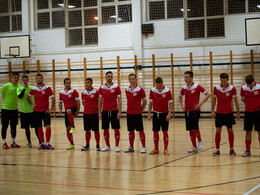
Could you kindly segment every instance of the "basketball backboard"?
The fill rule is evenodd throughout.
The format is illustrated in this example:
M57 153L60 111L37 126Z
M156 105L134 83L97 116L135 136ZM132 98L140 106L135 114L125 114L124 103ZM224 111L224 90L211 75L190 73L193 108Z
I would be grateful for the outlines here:
M16 36L0 37L0 59L6 59L10 56L14 56L17 58L29 58L30 56L30 36L28 35L24 35L20 36Z
M260 45L260 18L247 18L249 19L245 19L246 39L246 45L249 46L256 45Z

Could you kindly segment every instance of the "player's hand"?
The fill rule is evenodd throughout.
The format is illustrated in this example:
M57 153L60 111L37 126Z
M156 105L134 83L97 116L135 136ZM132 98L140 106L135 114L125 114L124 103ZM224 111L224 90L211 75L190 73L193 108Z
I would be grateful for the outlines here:
M239 120L240 118L240 113L237 113L236 116L236 120Z
M151 120L151 114L149 112L147 117L150 122Z
M194 106L196 107L194 107L197 111L201 106L201 104L200 103Z
M170 121L171 117L171 114L168 114L166 118L166 121Z
M49 114L53 112L53 110L47 110L44 112Z
M216 113L214 111L212 113L211 111L211 115L214 119L216 115Z
M99 118L101 121L102 117L102 113L99 113Z
M37 106L35 104L32 104L30 105L33 109Z
M184 112L185 112L185 106L183 104L181 107Z
M117 117L118 120L120 120L121 116L121 112L118 112Z
M74 113L74 116L77 116L79 112L78 111Z
M23 84L24 89L28 88L26 87L28 86L23 83Z

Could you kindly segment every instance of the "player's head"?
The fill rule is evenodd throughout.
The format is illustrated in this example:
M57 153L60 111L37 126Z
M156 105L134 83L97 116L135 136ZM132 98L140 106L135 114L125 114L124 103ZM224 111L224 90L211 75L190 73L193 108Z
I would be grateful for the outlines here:
M28 85L29 81L29 79L28 75L24 75L22 76L22 80L24 84L24 85Z
M18 74L20 73L14 72L16 73L12 73L12 75L11 80L14 85L18 84L20 75Z
M255 84L254 76L252 75L247 75L245 78L245 82L250 86L251 84L251 86Z
M132 73L128 75L128 79L130 84L132 85L136 85L137 81L136 76L134 73Z
M105 77L107 82L110 83L112 83L113 77L113 73L111 71L107 71L109 72L106 72L106 77Z
M70 89L71 87L71 79L70 78L66 78L65 77L64 82L65 89Z
M226 86L228 84L229 76L227 73L221 73L220 76L221 85L224 86Z
M156 87L159 89L162 89L163 87L163 79L161 77L157 77L155 80Z
M189 83L193 82L193 75L194 75L192 71L187 71L184 73L184 77L185 83Z
M38 85L42 85L44 80L43 77L43 75L41 74L37 74L36 77L36 82Z
M86 89L91 89L92 88L93 80L92 78L87 78L85 83L86 85Z

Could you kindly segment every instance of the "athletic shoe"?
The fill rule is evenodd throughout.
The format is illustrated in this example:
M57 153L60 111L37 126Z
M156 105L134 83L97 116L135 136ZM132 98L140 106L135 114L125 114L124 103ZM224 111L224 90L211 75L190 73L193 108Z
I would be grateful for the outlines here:
M28 148L32 148L32 144L30 143L28 143L26 147Z
M106 146L100 150L102 151L100 152L110 151L112 149L108 146Z
M160 153L159 152L159 150L153 149L154 150L149 153L151 155Z
M101 151L100 145L97 144L96 147L96 151Z
M164 155L170 156L169 155L171 154L167 151L169 150L168 149L164 150Z
M49 150L54 150L54 146L53 148L49 143L45 148Z
M38 150L40 150L45 149L45 145L44 144L40 144L42 145L39 145Z
M201 150L203 147L203 142L201 141L199 142L198 143L198 150Z
M71 127L70 132L70 133L74 133L76 131L75 128L76 127Z
M191 147L188 151L188 153L197 153L198 151L198 149L197 148L193 146L194 147Z
M235 156L236 154L234 150L235 149L230 149L230 156Z
M67 146L67 150L71 150L75 149L75 148L74 144L70 144L68 148Z
M125 153L134 152L134 147L133 149L130 145L126 151L125 149Z
M118 146L115 146L115 152L120 152L120 150Z
M11 144L11 148L20 148L20 145L19 145L14 142L15 143Z
M251 152L249 151L245 151L245 153L241 156L244 157L251 156Z
M7 143L5 143L2 145L3 149L9 149L9 145L8 147Z
M146 153L146 149L147 148L143 147L142 146L141 153Z
M215 149L215 153L214 151L213 156L216 156L220 155L220 150L217 149L216 151Z
M81 151L83 151L89 150L89 145L87 145L83 147L82 146Z

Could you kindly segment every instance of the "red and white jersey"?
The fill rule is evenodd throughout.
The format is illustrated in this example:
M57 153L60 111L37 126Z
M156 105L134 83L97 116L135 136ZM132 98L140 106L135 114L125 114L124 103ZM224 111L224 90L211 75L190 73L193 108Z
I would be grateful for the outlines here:
M71 88L68 90L64 89L59 92L59 102L63 102L64 104L65 110L75 107L77 107L77 102L75 102L80 100L79 95L76 89Z
M168 104L172 102L172 95L170 89L164 86L162 90L160 90L156 87L154 87L150 90L149 101L152 101L153 103L153 109L155 112L162 113L168 113L169 109L168 108Z
M126 87L125 91L127 100L127 114L141 114L142 112L141 104L141 100L146 99L146 95L144 89L141 87L137 85L133 88L132 89L130 85L127 89Z
M31 89L28 95L30 98L30 96L34 96L35 104L34 111L41 112L45 112L43 111L49 110L49 97L54 97L52 89L48 86L44 84L42 85L44 86L40 87L38 85Z
M235 87L229 84L228 85L226 88L222 88L221 84L214 87L213 95L217 98L217 107L216 112L222 114L224 114L233 113L232 106L232 99L233 97L237 97L237 92Z
M185 112L190 111L194 111L195 109L196 111L195 106L199 104L200 96L201 91L202 93L206 94L207 92L202 86L197 83L193 83L191 86L185 85L181 90L180 96L185 96Z
M90 91L86 90L85 89L82 93L82 99L84 102L84 114L94 114L98 113L98 105L99 91L97 89L93 88Z
M242 85L241 92L241 96L243 100L244 98L245 106L245 111L248 112L252 112L259 111L260 109L260 85L259 83L255 83L254 87L251 90L250 88L247 84L243 86Z
M109 111L118 110L117 99L119 97L121 97L121 91L120 87L116 84L112 83L112 85L108 87L106 84L102 85L99 90L100 97L104 98L103 99L103 111Z

